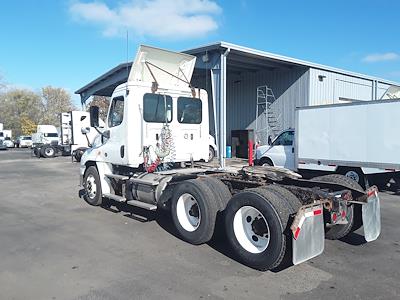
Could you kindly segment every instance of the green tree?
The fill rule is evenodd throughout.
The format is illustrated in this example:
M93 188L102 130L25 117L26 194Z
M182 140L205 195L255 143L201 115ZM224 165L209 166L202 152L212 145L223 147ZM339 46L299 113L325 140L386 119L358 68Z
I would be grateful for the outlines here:
M41 93L43 107L43 116L41 120L42 124L47 124L57 126L60 124L59 117L60 113L70 111L76 109L73 104L69 93L65 89L61 88L55 88L51 86L49 86L42 88Z
M25 89L14 89L1 94L0 95L0 122L4 123L4 128L13 130L13 136L22 135L21 120L22 118L26 118L30 120L35 124L39 124L42 117L42 102L40 96L33 92Z

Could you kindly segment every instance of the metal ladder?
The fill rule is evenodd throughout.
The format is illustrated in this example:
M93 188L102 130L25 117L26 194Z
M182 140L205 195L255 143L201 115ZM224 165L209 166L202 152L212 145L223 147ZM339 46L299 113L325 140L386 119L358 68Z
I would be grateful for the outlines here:
M256 117L255 126L255 141L260 144L264 145L268 143L268 137L274 138L282 129L281 118L281 114L276 114L272 106L272 105L276 100L275 96L271 88L266 85L257 87Z

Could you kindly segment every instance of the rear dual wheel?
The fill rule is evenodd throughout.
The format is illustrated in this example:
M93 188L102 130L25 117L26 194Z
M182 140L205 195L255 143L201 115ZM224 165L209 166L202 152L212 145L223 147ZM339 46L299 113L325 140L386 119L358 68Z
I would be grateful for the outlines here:
M201 244L209 241L214 233L216 219L218 208L218 204L215 199L215 194L209 186L201 180L195 179L187 180L180 183L175 187L171 201L171 210L173 223L182 239L192 244Z
M40 151L40 154L45 158L51 158L55 156L56 152L56 150L51 146L47 145L47 146L42 147Z
M233 196L229 202L225 211L225 226L227 238L239 261L255 269L264 270L274 269L281 264L286 252L288 233L287 227L290 215L292 211L287 201L279 194L267 188L255 188L243 191Z
M348 223L346 224L341 224L329 225L330 219L327 222L325 233L325 236L327 239L334 240L343 238L352 232L358 229L362 226L362 217L361 206L358 204L349 204L347 207L347 211L346 216ZM324 182L329 182L342 185L342 186L352 188L358 190L364 190L359 183L358 183L350 177L344 175L336 174L329 174L331 175L319 176L312 179Z

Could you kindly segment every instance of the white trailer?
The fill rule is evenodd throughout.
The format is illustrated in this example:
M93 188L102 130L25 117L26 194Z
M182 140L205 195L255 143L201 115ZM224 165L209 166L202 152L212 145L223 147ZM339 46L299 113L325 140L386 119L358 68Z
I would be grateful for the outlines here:
M196 57L141 45L136 57L127 82L117 86L112 96L106 124L101 134L101 141L90 148L82 156L80 170L83 197L90 205L117 205L121 203L152 211L160 209L170 209L173 222L182 239L195 245L209 242L217 225L221 223L229 243L237 257L244 264L262 270L272 269L282 264L285 258L291 257L293 263L297 264L323 253L325 238L336 239L344 237L361 226L364 220L364 233L367 241L375 240L380 234L379 198L375 186L365 191L354 180L339 175L318 177L311 180L301 179L299 175L291 171L272 167L245 167L239 170L215 169L196 165L196 161L207 161L209 153L209 127L207 91L193 88L190 84ZM90 117L92 127L98 127L98 107L92 106Z
M400 169L400 141L397 137L399 132L398 119L400 115L400 100L361 101L345 104L339 104L307 107L297 108L296 113L296 130L289 129L281 133L271 144L259 147L256 152L256 158L259 164L266 164L288 168L307 176L318 173L336 173L345 175L353 179L363 186L368 185L368 182L384 186L390 178L397 177Z
M60 114L60 118L61 134L60 141L60 145L65 148L64 152L69 152L75 160L79 161L84 152L89 148L99 134L97 130L90 126L90 117L89 112L83 111L71 111ZM100 128L104 128L104 124L102 120L100 120Z

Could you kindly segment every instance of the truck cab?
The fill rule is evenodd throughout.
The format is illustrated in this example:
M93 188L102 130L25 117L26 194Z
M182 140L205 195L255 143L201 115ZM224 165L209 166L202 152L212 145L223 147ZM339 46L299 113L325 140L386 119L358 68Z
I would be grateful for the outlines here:
M55 126L51 125L38 125L37 127L37 131L32 136L32 143L33 145L42 144L53 144L57 145L59 142L59 137L58 132Z
M268 145L263 145L258 147L256 151L256 162L261 165L265 165L283 167L292 170L296 170L295 161L295 134L294 129L289 129L282 132Z
M177 53L146 46L141 46L135 60L127 82L117 86L112 95L105 126L101 131L101 142L86 151L81 160L81 175L82 177L88 164L95 164L99 170L105 170L98 172L102 181L103 193L109 191L110 184L105 175L114 173L116 168L122 166L134 169L167 169L177 164L194 161L208 161L209 155L209 129L208 96L206 90L192 88L189 82L194 68L195 58L189 55Z

